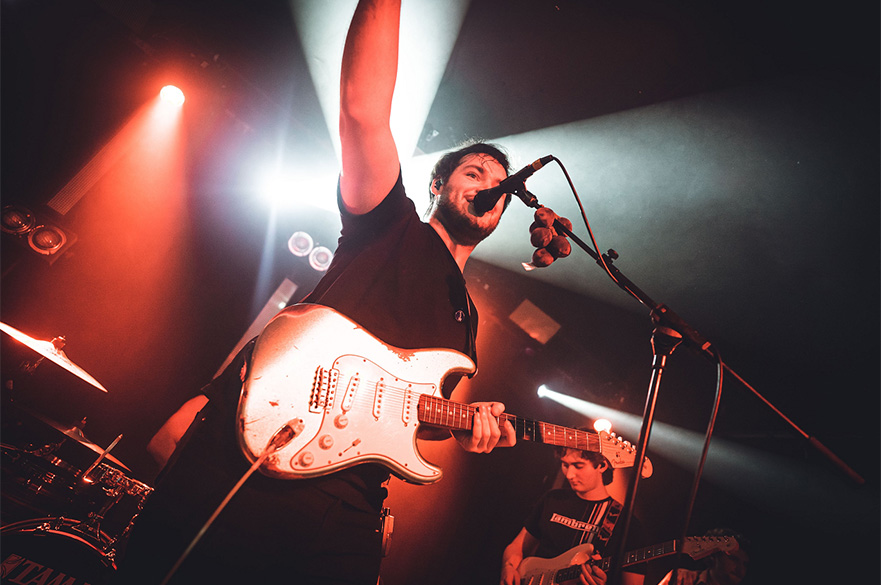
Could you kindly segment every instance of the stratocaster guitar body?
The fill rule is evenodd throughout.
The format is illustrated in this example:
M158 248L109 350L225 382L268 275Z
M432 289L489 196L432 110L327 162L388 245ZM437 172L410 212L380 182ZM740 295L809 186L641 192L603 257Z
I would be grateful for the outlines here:
M379 462L403 479L415 483L426 484L439 481L442 471L422 458L417 449L416 432L419 425L417 411L420 395L438 396L444 379L451 373L469 374L475 371L475 365L467 356L448 349L404 350L385 344L355 323L332 309L318 305L299 304L286 308L271 320L258 338L238 406L239 440L242 450L252 463L260 457L271 437L287 423L295 431L294 438L285 446L268 457L259 470L266 475L284 478L306 478L324 475L365 462Z
M518 568L521 578L520 585L561 585L570 580L577 584L580 571L576 567L590 561L593 548L592 544L584 544L575 547L553 558L528 557L523 559ZM573 568L571 578L566 581L557 581L558 574L561 568Z

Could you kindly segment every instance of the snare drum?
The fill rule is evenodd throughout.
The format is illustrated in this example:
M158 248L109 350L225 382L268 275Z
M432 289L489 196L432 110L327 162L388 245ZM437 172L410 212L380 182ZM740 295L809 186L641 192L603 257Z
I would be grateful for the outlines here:
M110 465L101 463L84 477L79 478L76 485L73 512L73 516L86 520L86 524L92 526L95 533L101 532L110 538L109 546L126 537L135 519L140 512L147 498L152 493L153 488L129 477L122 471Z
M0 583L62 583L66 585L104 585L109 583L116 569L113 552L104 552L91 536L80 531L78 527L81 523L76 520L60 518L39 518L19 522L5 526L0 531Z

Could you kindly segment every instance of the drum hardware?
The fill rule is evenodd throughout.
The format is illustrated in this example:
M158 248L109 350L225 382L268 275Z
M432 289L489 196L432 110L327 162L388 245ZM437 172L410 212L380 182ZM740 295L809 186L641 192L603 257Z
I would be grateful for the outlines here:
M111 558L121 541L125 541L152 488L130 477L129 468L109 453L122 440L123 434L118 435L108 447L102 448L87 439L82 431L86 418L73 427L66 427L20 406L17 412L29 415L32 419L21 418L21 422L33 425L19 427L32 433L29 441L21 441L22 447L2 444L3 482L3 525L45 517L49 519L30 528L35 531L46 522L50 522L49 529L56 530L55 524L63 522L65 532L89 539L92 546ZM84 458L79 445L89 449L84 453L96 452L97 456ZM53 440L55 431L62 433L60 442Z
M28 373L34 373L39 365L40 365L47 356L41 355L35 362L24 362L22 365L22 370ZM63 336L53 338L50 342L55 353L62 354L63 347L66 345L66 338Z
M105 450L87 438L83 430L87 422L87 417L83 417L76 425L69 427L63 425L23 406L18 406L22 411L51 427L66 437L57 442L50 442L38 447L31 444L29 451L38 456L46 456L58 451L68 437L76 442L97 454L99 464L104 458L125 470L130 469L119 460L108 453L113 448L120 439L121 435L117 438L109 448ZM76 469L76 475L80 474L82 470Z

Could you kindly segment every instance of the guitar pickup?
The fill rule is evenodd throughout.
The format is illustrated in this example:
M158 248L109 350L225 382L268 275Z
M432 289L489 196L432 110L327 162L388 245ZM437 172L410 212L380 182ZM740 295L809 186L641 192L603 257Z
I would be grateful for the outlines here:
M359 375L355 374L350 378L342 401L341 408L344 413L349 411L352 407L355 395L359 387L361 379Z
M404 396L402 414L402 420L405 426L408 426L412 419L413 413L414 399L415 397L415 404L418 404L418 395L413 392L412 385L408 385L405 391Z
M339 379L339 371L335 369L331 368L330 369L319 366L316 370L315 377L309 403L309 412L318 413L333 407L337 387Z

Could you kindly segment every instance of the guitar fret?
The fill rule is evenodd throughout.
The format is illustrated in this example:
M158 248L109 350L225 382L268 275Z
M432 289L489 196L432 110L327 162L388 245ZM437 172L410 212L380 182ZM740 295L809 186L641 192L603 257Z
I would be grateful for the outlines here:
M593 432L563 427L549 423L529 421L540 429L540 439L534 431L533 433L534 440L539 440L544 443L550 444L567 448L597 452L601 452L600 447L599 435Z
M471 428L473 411L470 406L452 402L442 398L423 394L419 399L417 407L417 415L419 420L426 423L451 428L467 430Z
M605 434L605 439L598 433L594 431L574 429L548 423L521 418L510 414L504 413L497 418L499 424L510 421L519 440L530 440L560 447L604 454L616 468L625 466L626 457L631 453L620 453L626 447L623 443L619 445ZM473 406L458 403L426 393L420 395L417 407L417 417L420 422L460 430L472 430L475 411ZM611 442L610 446L602 441Z
M552 559L543 559L528 557L522 560L518 568L524 584L537 585L568 583L578 579L582 565L576 562L572 564L575 558L593 550L592 545L584 544L575 547ZM714 552L737 549L737 542L729 537L722 538L714 537L687 537L684 542L673 540L624 553L622 567L626 567L658 558L671 555L681 551L696 561ZM587 560L586 563L599 567L608 574L613 568L613 557L607 556L597 560Z

